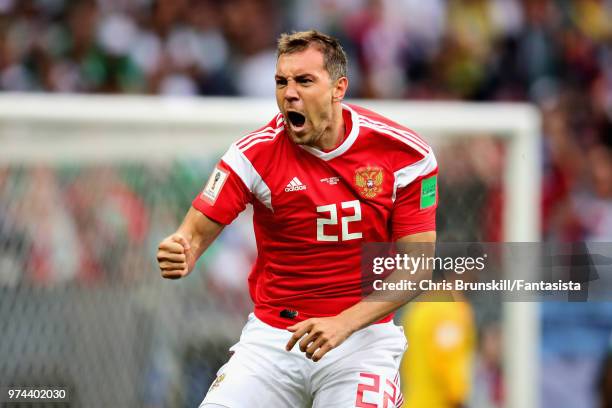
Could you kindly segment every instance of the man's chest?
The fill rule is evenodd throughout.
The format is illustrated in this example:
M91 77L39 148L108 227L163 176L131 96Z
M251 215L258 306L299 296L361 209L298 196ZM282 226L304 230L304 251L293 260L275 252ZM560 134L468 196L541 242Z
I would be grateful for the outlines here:
M308 240L323 242L341 242L362 239L370 240L384 238L393 204L392 200L394 179L392 172L385 167L383 160L378 160L374 157L349 156L327 161L305 155L299 155L291 160L279 160L274 167L274 171L269 172L262 178L270 189L273 214L268 221L284 233L292 235L301 234Z

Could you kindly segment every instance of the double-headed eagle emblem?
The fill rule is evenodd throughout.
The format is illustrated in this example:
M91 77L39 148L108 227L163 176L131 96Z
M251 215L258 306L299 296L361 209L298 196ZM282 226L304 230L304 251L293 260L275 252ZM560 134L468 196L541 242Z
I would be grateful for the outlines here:
M382 191L383 175L383 170L379 167L372 167L369 166L358 168L355 173L355 183L359 190L360 194L365 198L369 199L373 198Z

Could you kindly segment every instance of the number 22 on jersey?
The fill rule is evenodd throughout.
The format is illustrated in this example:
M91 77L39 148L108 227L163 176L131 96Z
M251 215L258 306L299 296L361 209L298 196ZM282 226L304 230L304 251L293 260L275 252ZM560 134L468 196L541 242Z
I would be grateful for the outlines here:
M333 242L353 240L362 238L362 232L349 232L349 224L352 222L361 221L362 217L361 206L359 200L340 202L341 209L353 209L353 215L343 216L340 219L340 235L331 235L325 234L325 225L338 225L338 205L337 203L318 206L316 209L317 213L327 214L327 216L317 218L317 240L325 242Z

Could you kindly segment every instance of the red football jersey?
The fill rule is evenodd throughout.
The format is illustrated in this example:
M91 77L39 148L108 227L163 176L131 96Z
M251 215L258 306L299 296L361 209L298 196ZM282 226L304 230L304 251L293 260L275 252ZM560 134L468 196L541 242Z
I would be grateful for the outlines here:
M285 133L283 116L279 112L267 125L232 144L213 172L203 191L193 202L194 207L210 218L223 224L230 224L249 202L254 208L254 227L259 255L249 277L249 288L257 318L275 327L282 328L311 317L334 316L361 300L361 250L363 242L389 242L410 234L435 230L437 162L430 146L412 131L375 113L353 105L342 105L346 131L344 141L333 150L326 152L307 146L296 145ZM283 310L298 311L297 317L288 316Z

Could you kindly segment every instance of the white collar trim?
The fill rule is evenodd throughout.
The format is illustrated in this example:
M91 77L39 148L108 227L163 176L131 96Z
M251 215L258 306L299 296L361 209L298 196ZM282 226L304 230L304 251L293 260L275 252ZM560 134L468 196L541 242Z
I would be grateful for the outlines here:
M359 134L359 117L358 113L348 106L342 103L342 108L347 110L351 113L352 129L348 136L338 147L331 151L325 152L310 146L298 145L304 150L323 160L328 161L341 155L347 151L355 142Z

